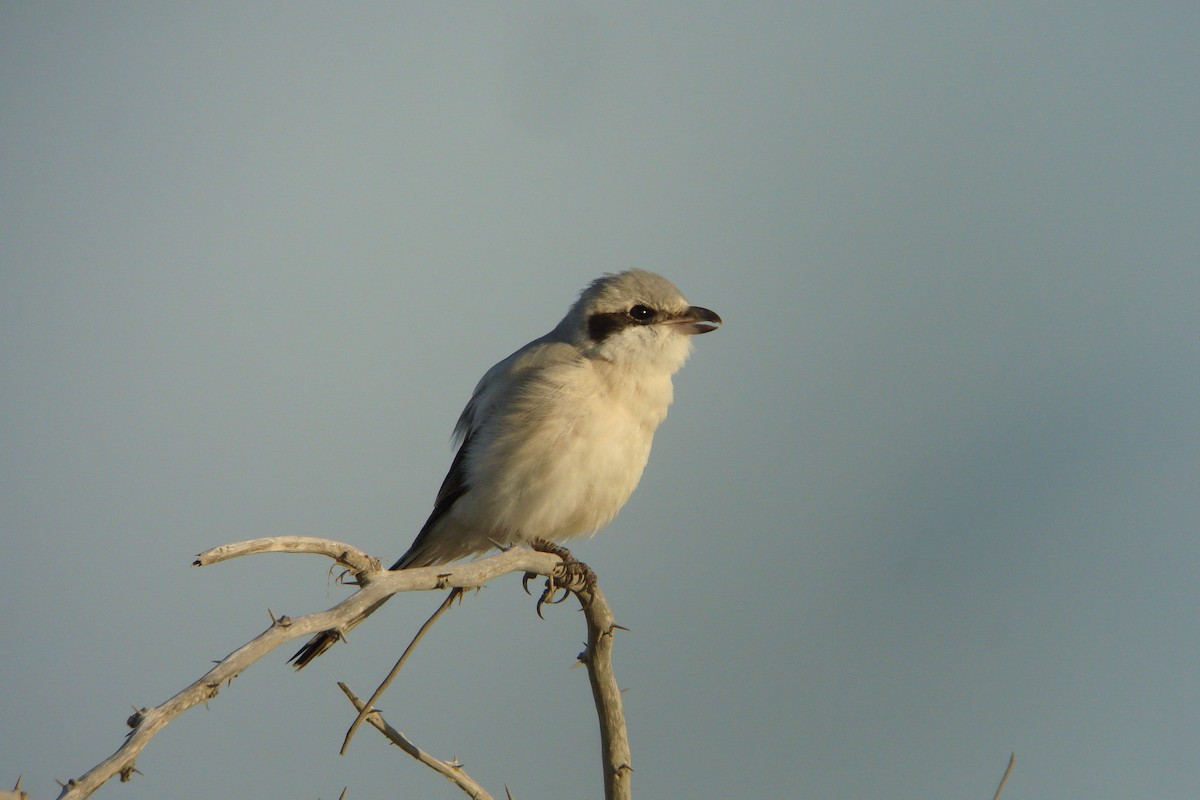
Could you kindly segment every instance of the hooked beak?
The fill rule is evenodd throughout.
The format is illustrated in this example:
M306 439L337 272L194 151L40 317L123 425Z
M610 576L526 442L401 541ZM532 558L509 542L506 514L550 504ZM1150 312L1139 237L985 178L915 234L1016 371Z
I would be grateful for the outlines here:
M677 326L682 333L693 335L701 334L713 331L722 324L722 320L717 313L703 307L691 306L682 314L670 323Z

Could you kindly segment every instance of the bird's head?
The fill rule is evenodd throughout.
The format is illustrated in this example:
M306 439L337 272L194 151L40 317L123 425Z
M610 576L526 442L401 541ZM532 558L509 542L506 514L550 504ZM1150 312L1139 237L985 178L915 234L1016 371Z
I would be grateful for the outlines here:
M682 366L690 351L692 336L714 330L723 322L718 314L708 309L691 305L671 282L659 275L643 270L635 269L601 277L588 286L559 325L557 332L577 345L590 357L611 361L629 369L649 369L674 373Z

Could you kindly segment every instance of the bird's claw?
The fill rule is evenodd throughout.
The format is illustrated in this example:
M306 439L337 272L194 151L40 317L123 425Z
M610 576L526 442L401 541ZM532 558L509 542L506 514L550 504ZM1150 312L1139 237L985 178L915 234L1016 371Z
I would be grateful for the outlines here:
M596 578L594 573L586 564L575 559L568 549L544 539L537 539L532 542L533 550L549 553L558 557L561 561L547 578L545 588L539 597L536 606L537 615L542 619L542 606L546 604L558 604L564 602L573 591L594 587ZM531 594L528 587L529 581L536 577L536 573L526 572L521 583L527 594ZM562 594L558 596L560 589Z
M596 575L585 563L571 559L560 563L547 578L545 587L536 604L536 612L539 617L544 619L541 610L543 605L563 603L574 591L590 588L595 585ZM526 581L532 576L527 574Z
M564 562L574 561L574 557L568 549L543 538L536 538L529 544L534 551L548 553L556 556ZM537 577L537 573L527 572L523 575L522 584L524 591L531 596L528 586L529 581ZM542 602L545 602L545 592L539 603L539 609Z
M544 619L541 609L544 604L559 604L565 601L571 595L571 591L570 587L557 585L552 579L547 579L546 586L539 598L536 605L536 612L539 617ZM561 590L561 596L556 597L557 593Z

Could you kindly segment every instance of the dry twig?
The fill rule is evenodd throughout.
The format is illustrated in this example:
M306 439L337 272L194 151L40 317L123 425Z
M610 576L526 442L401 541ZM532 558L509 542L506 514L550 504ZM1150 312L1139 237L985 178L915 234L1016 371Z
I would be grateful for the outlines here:
M461 564L395 571L381 569L377 560L344 543L309 537L276 537L226 545L198 555L195 565L212 564L238 556L264 552L311 553L326 555L354 572L360 584L358 591L329 610L293 619L286 616L275 618L267 630L223 659L203 676L159 706L139 709L126 721L132 730L114 753L80 777L65 783L58 800L75 800L88 797L115 775L127 782L136 771L135 759L159 730L188 709L218 696L219 688L279 646L296 639L341 626L360 616L364 610L398 592L440 590L447 588L477 588L493 578L512 572L551 573L561 562L554 555L516 548L495 556Z
M993 800L999 800L1001 794L1005 784L1014 765L1015 761L1015 753L1011 753L1009 762L1004 772L994 795Z
M605 795L606 800L628 800L631 796L631 756L624 716L621 694L612 666L612 648L615 631L622 628L615 621L611 610L602 592L594 582L588 586L574 590L579 599L587 622L588 636L587 650L580 656L588 671L600 726Z
M592 576L566 587L563 582L569 575L560 564L548 578L547 592L556 586L567 589L579 599L588 626L587 648L578 658L587 667L600 727L605 800L631 800L631 758L620 690L613 671L611 655L614 632L623 628L615 623L611 609ZM489 797L480 786L466 775L459 763L442 761L426 753L384 721L382 715L373 705L394 678L419 639L457 597L453 591L425 624L369 701L363 703L345 684L338 684L360 713L347 734L346 742L362 720L366 720L415 759L451 780L472 798ZM508 798L513 797L506 787Z
M463 589L455 587L447 596L441 605L421 627L387 676L376 689L368 701L360 707L358 715L346 733L339 754L344 755L354 733L370 712L374 710L375 704L397 675L415 648L417 644L433 624L444 612L450 608L455 600L461 598ZM343 685L343 691L348 691Z
M426 765L452 782L474 800L493 800L492 796L479 784L470 777L460 763L443 761L425 752L418 747L402 733L387 723L379 710L373 709L361 700L343 683L339 682L339 686L358 710L362 717L391 741L419 762Z

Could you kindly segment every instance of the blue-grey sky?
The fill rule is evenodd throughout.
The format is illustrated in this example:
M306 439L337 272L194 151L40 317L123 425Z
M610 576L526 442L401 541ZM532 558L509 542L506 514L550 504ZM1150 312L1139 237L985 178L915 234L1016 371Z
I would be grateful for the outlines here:
M1194 3L320 4L8 3L0 9L0 623L0 776L46 798L118 747L131 706L159 704L280 615L322 610L346 595L316 557L268 556L196 570L193 554L226 541L275 534L332 535L392 560L410 544L449 463L448 434L475 381L491 363L553 326L580 289L599 273L639 266L662 272L727 323L698 342L637 494L611 527L575 551L595 567L622 624L615 662L625 695L639 797L989 798L1011 751L1019 758L1005 798L1194 798L1200 777L1200 169L1200 12ZM295 797L457 796L453 787L363 730L345 758L336 752L353 714L334 682L368 693L439 598L413 595L394 602L308 671L293 675L278 652L160 734L137 762L144 775L100 791L109 798ZM527 797L598 797L597 737L585 673L569 668L584 636L578 613L560 605L539 622L514 577L471 597L436 628L382 703L392 722L438 756L459 756L479 781Z

